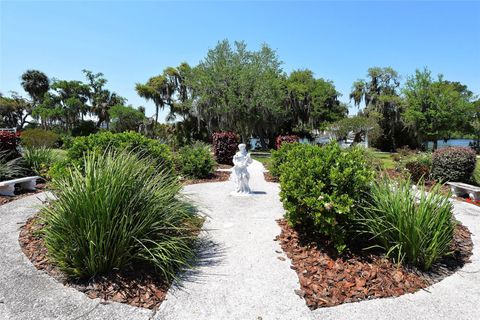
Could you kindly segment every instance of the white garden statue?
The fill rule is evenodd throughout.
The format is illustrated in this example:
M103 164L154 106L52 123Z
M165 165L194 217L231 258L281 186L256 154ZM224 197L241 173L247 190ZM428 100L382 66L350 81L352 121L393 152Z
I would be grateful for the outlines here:
M249 178L250 176L247 168L252 162L252 160L249 153L247 152L245 144L238 144L239 151L234 155L233 160L234 167L233 167L231 179L235 185L235 190L234 195L248 195L252 192L249 186Z

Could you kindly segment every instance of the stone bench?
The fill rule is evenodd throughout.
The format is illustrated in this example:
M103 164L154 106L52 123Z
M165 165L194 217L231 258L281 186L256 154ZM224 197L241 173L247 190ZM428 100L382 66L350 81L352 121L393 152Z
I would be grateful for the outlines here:
M7 196L14 196L15 185L18 184L20 185L22 189L30 191L32 191L36 190L36 180L40 178L42 178L38 176L30 176L32 177L27 177L9 180L0 182L0 195Z
M456 182L449 182L446 184L450 185L452 193L456 196L461 196L467 194L468 194L469 198L473 200L480 200L480 187L475 186L464 183Z

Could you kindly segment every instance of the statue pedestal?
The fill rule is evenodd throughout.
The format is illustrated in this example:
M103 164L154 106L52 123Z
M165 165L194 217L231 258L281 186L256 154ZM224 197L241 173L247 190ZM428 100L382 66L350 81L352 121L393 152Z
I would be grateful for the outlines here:
M233 191L228 195L235 197L249 197L253 196L253 193L249 192L250 193L240 192Z

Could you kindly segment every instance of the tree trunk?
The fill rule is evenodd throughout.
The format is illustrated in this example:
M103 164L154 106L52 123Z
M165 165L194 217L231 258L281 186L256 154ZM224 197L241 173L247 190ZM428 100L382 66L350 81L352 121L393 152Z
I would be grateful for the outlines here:
M433 141L433 150L431 151L435 151L437 149L438 145L438 141L439 140L435 139Z

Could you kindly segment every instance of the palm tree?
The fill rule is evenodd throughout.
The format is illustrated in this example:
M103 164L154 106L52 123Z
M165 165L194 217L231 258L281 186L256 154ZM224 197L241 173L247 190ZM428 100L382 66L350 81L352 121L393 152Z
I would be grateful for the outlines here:
M35 106L42 101L45 94L49 89L49 80L45 73L37 70L27 70L22 74L21 79L22 79L21 84L23 88L31 97L33 106Z

